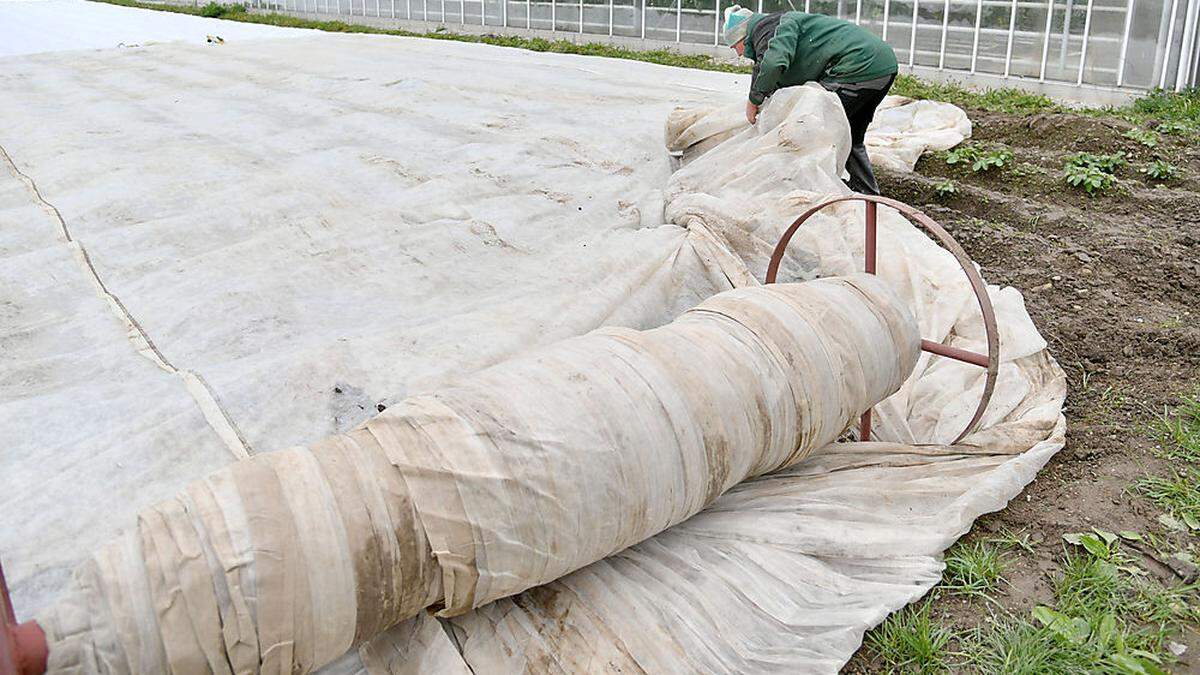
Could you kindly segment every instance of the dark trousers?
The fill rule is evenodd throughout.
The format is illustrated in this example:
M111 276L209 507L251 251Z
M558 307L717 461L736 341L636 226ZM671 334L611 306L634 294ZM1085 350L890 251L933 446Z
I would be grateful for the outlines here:
M849 123L851 134L851 150L845 166L849 175L848 187L856 192L871 195L880 195L878 187L864 142L865 134L872 121L877 108L887 94L897 75L893 74L886 77L859 83L820 82L826 89L836 93L842 104Z

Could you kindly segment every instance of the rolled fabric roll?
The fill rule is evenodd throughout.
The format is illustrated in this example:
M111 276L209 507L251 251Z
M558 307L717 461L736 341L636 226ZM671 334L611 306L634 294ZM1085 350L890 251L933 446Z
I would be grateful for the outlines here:
M920 343L915 320L892 292L872 275L731 290L712 297L666 326L644 331L606 327L481 371L465 384L406 399L351 433L241 461L189 485L181 494L140 514L137 528L105 547L79 568L65 595L38 619L50 641L50 671L88 673L299 673L312 671L428 606L451 616L547 582L634 544L694 515L739 481L789 466L839 436L860 414L899 389L916 363Z

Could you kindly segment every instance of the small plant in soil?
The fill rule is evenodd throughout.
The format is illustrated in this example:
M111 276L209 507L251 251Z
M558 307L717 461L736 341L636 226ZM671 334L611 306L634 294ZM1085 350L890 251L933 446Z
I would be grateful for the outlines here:
M1145 496L1175 519L1182 522L1193 532L1200 531L1200 470L1190 467L1174 470L1170 476L1148 476L1134 484L1134 490Z
M1157 146L1160 138L1158 133L1154 131L1136 128L1133 128L1124 133L1124 137L1135 141L1149 148L1153 148Z
M982 146L974 144L966 144L953 149L945 153L944 157L947 164L952 166L957 165L968 166L973 173L989 171L994 168L1001 168L1012 163L1013 157L1011 150L1002 146Z
M1164 160L1159 159L1145 165L1141 170L1142 173L1152 180L1161 181L1171 180L1179 176L1179 168Z
M1109 154L1096 154L1085 152L1080 152L1068 157L1064 166L1064 176L1067 183L1072 186L1081 188L1090 195L1105 192L1115 184L1115 174L1118 169L1126 164L1126 156L1124 152L1120 152Z
M1155 423L1156 438L1165 446L1162 455L1166 459L1187 461L1192 463L1200 462L1200 395L1183 396L1181 405L1169 412L1164 412Z
M946 179L935 183L933 189L937 198L944 200L957 195L959 191L957 185L953 180Z
M945 556L945 569L942 588L957 594L981 597L986 597L989 592L997 590L1003 581L1003 574L1006 564L1003 554L997 547L981 542L968 544L960 544Z
M929 601L918 607L914 605L893 614L877 628L866 636L866 645L882 660L886 670L890 672L921 673L940 673L950 669L948 647L954 632L936 623L930 616Z

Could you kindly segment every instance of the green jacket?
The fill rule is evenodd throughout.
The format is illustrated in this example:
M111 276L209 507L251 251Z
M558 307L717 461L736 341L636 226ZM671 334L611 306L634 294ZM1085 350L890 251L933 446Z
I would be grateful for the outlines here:
M898 68L895 54L888 44L867 30L847 21L828 16L795 12L771 14L754 14L748 21L744 56L756 62L749 98L751 102L759 105L779 88L815 81L854 83L869 81L897 73Z

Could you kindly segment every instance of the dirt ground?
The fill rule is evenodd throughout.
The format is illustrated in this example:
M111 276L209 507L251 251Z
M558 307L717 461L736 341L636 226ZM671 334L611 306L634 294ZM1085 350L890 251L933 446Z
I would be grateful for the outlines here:
M974 142L1001 143L1013 151L1012 166L976 174L933 155L923 157L914 174L886 173L879 178L884 194L915 205L947 227L979 264L987 281L1022 289L1030 313L1069 378L1067 445L1007 508L978 520L967 541L1006 531L1027 533L1034 543L1033 551L1011 556L1005 572L1007 583L995 598L1004 609L1027 618L1034 605L1050 602L1053 576L1063 553L1062 535L1097 527L1111 531L1161 532L1160 510L1128 488L1148 473L1169 474L1169 463L1156 456L1151 420L1200 383L1200 326L1196 301L1200 289L1200 148L1166 135L1153 151L1121 135L1133 126L1123 121L1059 113L1021 116L967 110L974 123ZM1109 153L1121 150L1131 156L1114 193L1090 197L1063 180L1064 157L1075 152ZM946 623L969 628L997 609L990 604L943 594L933 605L933 613ZM1166 583L1195 580L1196 568L1141 547L1142 565ZM1182 178L1157 186L1135 170L1155 156L1167 158L1185 171ZM1200 672L1200 643L1194 633L1180 638L1189 648L1173 671ZM848 672L878 672L880 665L865 648L851 661ZM957 194L940 197L934 187L950 178L956 183Z

